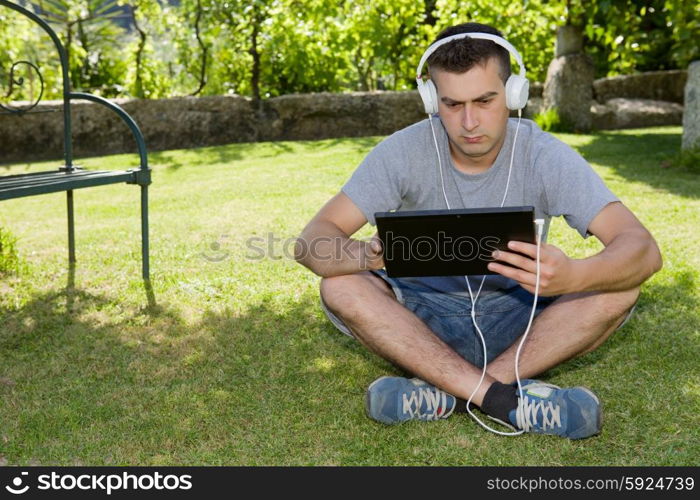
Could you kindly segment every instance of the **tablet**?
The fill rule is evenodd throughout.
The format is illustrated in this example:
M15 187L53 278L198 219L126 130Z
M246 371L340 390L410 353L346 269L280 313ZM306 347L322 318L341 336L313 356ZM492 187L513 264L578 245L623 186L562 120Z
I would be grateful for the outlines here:
M496 274L487 268L488 263L494 260L491 255L494 250L507 250L507 244L511 239L535 244L534 207L530 206L514 207L415 211L375 212L378 234L383 246L385 267L389 277L404 277Z

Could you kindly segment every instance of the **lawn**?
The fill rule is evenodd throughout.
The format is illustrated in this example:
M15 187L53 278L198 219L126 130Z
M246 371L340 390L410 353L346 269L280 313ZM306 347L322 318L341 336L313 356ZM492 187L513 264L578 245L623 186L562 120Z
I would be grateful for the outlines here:
M318 277L290 259L291 241L321 205L341 187L359 161L380 138L246 144L152 154L151 225L152 293L147 293L140 278L139 195L135 186L109 186L76 191L77 266L72 274L67 266L65 194L55 194L0 203L0 226L14 233L24 266L18 273L0 277L0 463L15 465L694 465L700 464L700 294L697 283L700 276L700 176L659 165L681 146L679 126L582 135L559 135L588 158L602 177L655 235L664 255L665 268L646 283L634 318L596 352L553 369L542 378L561 385L584 385L594 389L605 405L603 434L580 442L545 436L500 437L486 432L462 414L445 421L387 427L369 420L364 413L364 389L378 376L401 373L334 330L318 306ZM593 238L584 242L561 220L555 221L549 241L578 257L601 248ZM137 165L134 155L84 159L86 167L115 168ZM51 163L0 167L0 175L47 168ZM367 226L361 236L374 232Z

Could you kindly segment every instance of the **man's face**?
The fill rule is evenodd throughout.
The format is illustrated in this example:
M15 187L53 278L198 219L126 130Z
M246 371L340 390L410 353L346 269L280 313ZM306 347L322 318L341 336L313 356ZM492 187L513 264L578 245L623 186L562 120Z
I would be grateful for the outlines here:
M458 74L436 69L430 76L436 86L439 104L439 114L449 138L452 157L457 167L472 168L489 167L493 164L504 141L509 111L506 106L505 88L498 71L499 67L498 61L491 57L485 65L477 65L465 73Z

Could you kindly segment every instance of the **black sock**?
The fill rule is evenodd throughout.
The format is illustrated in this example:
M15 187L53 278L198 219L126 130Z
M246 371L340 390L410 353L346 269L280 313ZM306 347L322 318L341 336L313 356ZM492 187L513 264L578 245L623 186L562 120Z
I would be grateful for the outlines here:
M456 405L454 411L456 413L467 413L467 400L459 399L461 398L456 398ZM470 403L470 408L472 411L477 408L478 408L474 403Z
M517 388L510 385L503 384L499 382L494 382L485 394L481 408L483 412L504 422L510 423L509 415L510 411L517 408L518 400Z

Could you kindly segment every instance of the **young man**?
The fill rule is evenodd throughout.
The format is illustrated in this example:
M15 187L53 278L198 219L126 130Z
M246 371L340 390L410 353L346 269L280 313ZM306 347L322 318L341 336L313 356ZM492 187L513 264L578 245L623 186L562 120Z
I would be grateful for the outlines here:
M305 228L297 243L297 260L320 276L322 305L334 325L381 356L419 378L382 377L369 386L366 399L368 416L388 424L414 419L435 420L465 409L468 398L491 418L523 431L559 435L577 440L600 432L601 410L596 395L582 387L564 389L529 379L569 359L596 349L624 322L639 296L639 286L663 265L656 242L634 215L611 193L582 157L528 120L509 119L504 84L510 76L510 53L494 41L465 37L441 45L427 60L432 82L436 85L439 121L435 116L395 133L374 148L337 195L329 200ZM522 399L517 388L515 370L516 348L529 320L535 287L536 245L510 242L511 252L497 252L489 268L499 274L487 277L476 303L476 316L487 346L487 374L481 386L482 346L470 318L471 302L464 277L390 278L383 272L382 247L375 237L369 242L350 239L367 222L374 224L375 211L445 209L448 199L450 208L532 205L537 216L546 220L540 259L541 277L537 314L518 360L523 389ZM584 237L593 234L606 246L600 253L584 259L572 259L554 245L546 244L546 230L552 216L561 216ZM437 40L461 33L485 33L501 36L497 29L469 22L443 31ZM482 279L471 277L471 288L477 290ZM439 166L436 146L443 161Z

